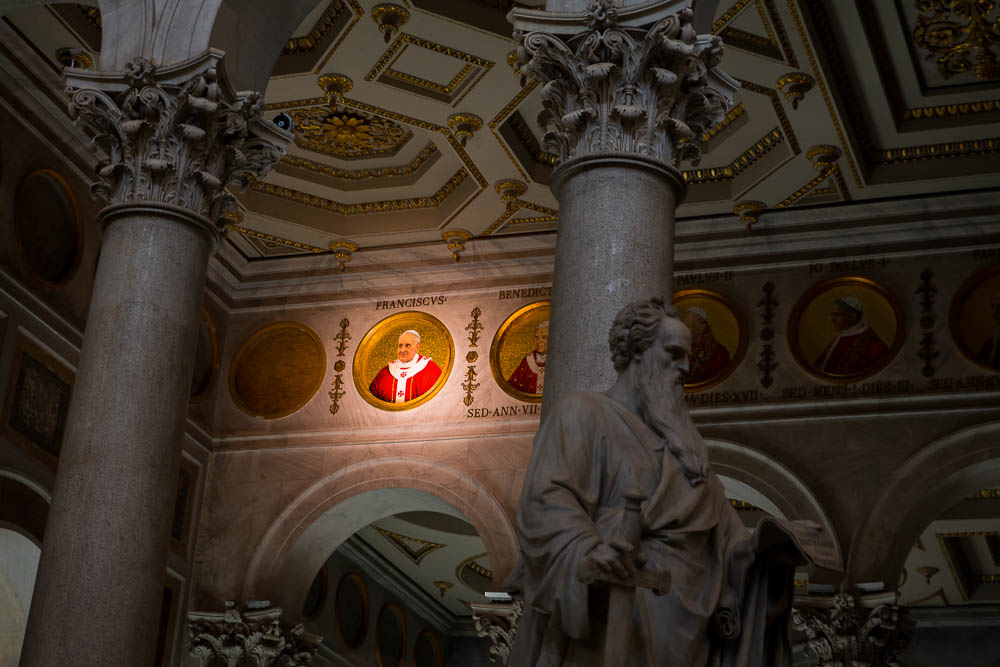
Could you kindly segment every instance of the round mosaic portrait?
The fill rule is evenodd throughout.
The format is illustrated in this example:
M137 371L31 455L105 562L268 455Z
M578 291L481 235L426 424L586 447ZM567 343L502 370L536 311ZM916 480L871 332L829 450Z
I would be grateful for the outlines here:
M995 265L972 275L959 289L952 301L949 314L949 324L952 337L961 353L968 359L981 367L994 372L1000 372L1000 265Z
M692 350L689 359L689 369L685 377L685 389L690 392L697 392L720 383L732 373L741 361L747 348L748 334L745 318L733 302L720 293L702 289L677 291L674 295L674 306L678 309L680 318L692 333Z
M264 327L253 334L240 346L230 365L230 392L237 406L250 415L271 419L283 417L294 413L309 402L322 384L326 369L326 355L322 340L311 328L299 322L279 322Z
M898 353L903 341L904 327L902 312L896 299L881 285L869 279L858 277L842 277L822 281L805 292L795 304L789 321L788 338L793 356L805 370L816 377L833 382L853 382L872 376L886 367Z
M443 323L429 314L415 311L405 311L386 318L374 325L363 337L356 350L353 365L354 381L360 395L370 404L380 409L392 411L412 409L432 399L446 383L454 362L454 345L451 335Z
M32 274L46 284L52 286L62 285L72 277L80 261L83 238L79 206L68 182L58 173L48 168L30 173L19 186L15 200L14 219L16 242L22 258Z
M516 310L501 325L492 342L490 356L491 367L495 380L508 395L523 401L535 403L541 402L544 390L545 368L548 345L549 319L551 308L550 301L546 300L526 305Z

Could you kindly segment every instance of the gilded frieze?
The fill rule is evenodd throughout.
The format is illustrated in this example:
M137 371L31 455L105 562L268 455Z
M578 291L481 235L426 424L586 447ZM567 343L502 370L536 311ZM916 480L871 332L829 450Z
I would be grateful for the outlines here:
M343 215L358 215L430 208L439 206L468 176L468 172L463 168L457 171L439 190L432 195L428 196L379 201L362 202L349 204L328 199L319 196L266 182L252 181L250 187L253 191L327 210Z
M922 72L928 84L999 80L1000 76L1000 64L997 59L996 50L1000 45L1000 13L996 0L919 0L904 4L903 11L907 20L911 39L916 51Z
M373 180L396 176L408 176L416 172L425 163L439 152L436 146L430 141L408 164L392 167L372 168L352 170L342 169L329 165L312 161L298 156L287 155L282 158L281 163L320 174L335 179L352 181Z

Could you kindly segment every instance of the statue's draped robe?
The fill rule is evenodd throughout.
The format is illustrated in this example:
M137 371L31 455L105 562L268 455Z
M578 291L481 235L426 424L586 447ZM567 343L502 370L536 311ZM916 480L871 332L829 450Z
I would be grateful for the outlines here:
M518 532L522 556L506 586L524 596L525 608L510 663L513 667L600 666L602 661L606 622L606 593L579 581L582 558L602 541L611 542L622 521L626 492L638 487L648 498L643 510L644 535L639 549L647 555L646 569L670 572L673 580L668 595L656 596L647 589L636 589L630 666L697 667L709 666L774 667L789 664L780 657L787 654L787 609L795 563L789 559L776 567L754 555L760 550L726 498L721 483L712 472L703 483L692 487L666 443L637 416L605 395L587 392L568 395L545 420L535 440L535 450L518 510ZM713 638L712 616L723 605L742 614L743 633L736 640L724 642ZM778 545L764 551L771 555L788 551L770 529L768 539ZM785 619L784 632L767 632L765 623Z

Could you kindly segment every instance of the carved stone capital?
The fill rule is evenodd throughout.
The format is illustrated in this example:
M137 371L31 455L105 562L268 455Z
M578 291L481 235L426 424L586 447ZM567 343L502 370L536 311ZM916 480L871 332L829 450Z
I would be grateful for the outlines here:
M546 150L558 154L560 161L591 154L615 152L638 154L676 167L682 160L699 161L701 133L720 122L733 103L737 82L716 68L722 58L723 44L718 36L696 35L687 3L646 3L637 8L615 8L613 0L594 0L583 13L552 13L517 8L509 14L519 41L518 67L524 77L533 77L544 84L541 90L543 109L538 118Z
M111 73L67 69L70 117L83 128L101 154L98 166L99 181L93 185L93 192L110 205L133 204L164 204L184 209L207 221L215 229L223 227L222 214L235 209L235 200L227 188L231 185L246 186L251 178L261 178L280 158L292 135L261 119L262 103L260 93L234 93L226 80L219 51L210 51L200 58L157 70L150 61L139 57L130 61L123 72Z
M814 658L816 667L875 667L892 663L897 653L905 648L909 639L909 628L900 616L906 613L896 605L897 593L891 592L856 596L849 593L841 593L830 596L796 596L792 614L793 626L807 635L806 654Z
M189 612L187 620L189 643L189 654L196 659L201 666L215 665L265 667L296 667L310 664L323 638L305 631L301 623L288 627L281 623L282 609L276 608L267 610L246 612L242 615L233 608L222 613L206 612Z
M523 611L523 601L517 600L507 604L490 603L486 604L470 603L478 637L488 637L492 642L489 650L490 660L504 666L508 664L511 649L513 645L518 623Z

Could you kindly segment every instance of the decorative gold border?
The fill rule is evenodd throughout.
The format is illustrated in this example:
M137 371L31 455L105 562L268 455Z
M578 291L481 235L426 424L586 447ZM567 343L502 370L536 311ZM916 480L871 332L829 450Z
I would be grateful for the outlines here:
M230 362L229 379L229 388L231 397L238 408L243 412L251 416L267 419L278 419L291 415L309 403L323 384L326 373L326 351L322 339L309 327L303 323L292 321L281 321L264 326L256 331L243 341ZM306 334L313 341L320 353L322 360L322 371L317 374L316 380L306 399L299 404L289 409L275 413L259 414L255 412L240 398L235 386L235 379L236 371L243 356L248 349L262 338L276 330L291 328Z
M419 633L414 643L412 667L417 667L416 656L417 647L421 638L425 636L429 637L434 648L435 658L434 663L436 667L442 667L443 661L442 652L437 634L432 630L428 628Z
M774 206L774 208L785 208L790 206L807 194L813 191L819 185L840 171L838 167L835 163L830 168L823 171ZM837 194L836 188L831 184L827 194ZM816 192L813 194L820 194L820 192Z
M342 576L337 588L333 608L335 629L342 645L349 650L356 650L364 644L369 627L370 602L366 582L359 572L348 572ZM353 645L348 643L342 633L338 602L344 585L349 580L354 582L360 590L363 604L363 625L360 639Z
M788 140L794 154L798 155L801 151L798 141L778 93L775 89L742 79L737 79L742 88L755 93L763 95L769 98L773 109L779 121L779 124Z
M382 608L376 621L376 659L379 667L404 667L406 662L407 644L407 632L405 615L399 605L393 602L388 602ZM382 655L380 643L380 620L382 616L387 610L395 614L399 622L402 642L402 654L400 660L394 664L388 664L384 662Z
M56 288L64 286L74 278L82 259L84 252L84 232L79 204L74 192L67 180L57 171L47 168L31 171L19 184L15 193L12 218L14 230L14 237L23 265L27 268L29 276L45 287ZM71 267L65 276L57 281L49 281L36 272L35 268L31 266L17 230L20 222L17 216L17 202L23 187L35 176L49 176L62 188L71 204L73 217L77 233L77 245L76 254Z
M189 402L197 403L204 399L204 397L208 395L215 384L220 363L217 333L212 317L206 307L202 304L201 311L201 319L208 329L212 348L211 353L211 368L209 380L203 389L198 393L190 396Z
M432 195L408 198L347 204L271 183L252 180L250 186L252 191L326 210L345 216L375 214L396 211L433 208L439 206L469 175L463 166ZM274 242L281 242L273 237Z
M289 38L282 50L282 55L289 55L312 52L326 36L342 12L347 8L347 4L338 0L330 0L326 8L309 31L303 36Z
M330 251L326 248L321 248L289 240L229 223L226 223L226 230L233 230L245 235L278 244L315 253L321 253Z
M317 576L321 577L321 588L320 599L314 613L310 615L305 615L305 609L303 609L303 619L310 620L317 618L322 612L325 606L328 595L329 574L328 573L328 564L324 563ZM334 612L336 615L336 608ZM367 599L363 596L365 600ZM338 590L339 593L339 585Z
M352 374L355 386L363 399L371 405L382 410L391 411L403 411L415 408L431 400L444 386L449 378L455 359L455 345L449 330L441 321L432 315L419 311L403 311L389 316L379 321L368 331L357 345L352 366ZM366 353L373 340L384 335L385 330L394 327L396 320L409 319L421 322L444 333L450 352L450 356L445 366L441 367L441 376L435 385L426 393L410 401L403 403L393 403L381 400L372 395L362 375L362 354Z
M687 170L682 171L683 178L690 185L714 182L725 182L733 179L746 169L762 158L785 139L778 128L774 128L727 165L711 168Z
M483 552L469 557L460 562L455 571L455 577L457 581L470 590L474 590L461 578L460 574L463 568L468 565L475 571L482 575L487 577L492 580L493 576L493 572L489 569L484 572L478 572L478 569L486 570L484 568L475 563L476 559L489 556L488 552Z
M551 308L551 300L543 300L526 305L519 308L506 318L497 331L492 342L490 352L490 367L496 382L505 393L519 400L530 403L541 403L543 394L532 394L510 387L502 376L499 361L499 352L501 341L509 329L517 319L535 310L542 308Z
M905 322L902 309L896 297L880 284L872 280L857 276L844 276L824 280L807 289L799 298L792 309L787 328L788 345L797 364L810 375L825 381L844 384L851 383L870 377L880 372L892 362L898 354L905 338ZM826 373L816 370L812 362L805 359L798 344L798 335L799 321L805 308L820 294L833 288L847 285L858 285L875 291L889 303L896 319L896 334L883 361L860 373L845 375Z
M392 167L369 168L354 170L346 170L298 156L286 155L281 158L281 163L294 168L315 172L331 178L351 181L360 180L371 180L394 176L407 176L417 171L424 163L438 152L437 146L433 142L429 142L408 164Z
M705 390L722 382L732 374L741 363L748 347L748 325L745 317L734 301L721 293L705 289L686 289L673 293L673 303L681 299L694 298L701 298L717 302L729 310L736 319L739 330L739 336L736 350L732 357L729 365L725 370L714 377L698 383L684 383L685 392L695 393Z
M965 280L953 296L949 308L948 320L950 334L956 346L965 358L977 366L993 373L1000 372L996 369L985 364L976 358L976 352L967 346L960 336L959 323L962 307L975 287L982 282L1000 274L1000 263L978 271Z
M343 30L335 43L333 44L313 71L313 73L319 73L324 67L334 53L344 41L365 14L363 10L356 0L346 0L354 13L354 17L348 25Z

